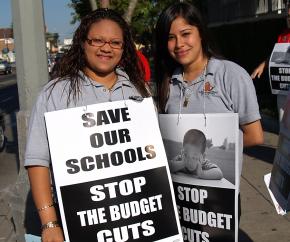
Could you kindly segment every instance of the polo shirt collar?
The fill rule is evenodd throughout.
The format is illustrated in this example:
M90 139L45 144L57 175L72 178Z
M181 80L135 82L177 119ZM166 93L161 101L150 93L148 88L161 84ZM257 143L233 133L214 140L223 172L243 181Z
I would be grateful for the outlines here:
M181 67L179 67L175 69L172 75L171 79L171 83L174 85L181 83L185 83L184 82L182 74L183 72Z
M171 79L171 83L174 85L181 83L184 83L183 76L183 72L182 67L177 67L179 68L176 68L172 75ZM212 57L208 60L206 76L212 76L214 72L216 72L217 67L218 67L216 58Z
M117 68L116 71L117 77L118 75L117 81L114 86L113 89L114 90L122 86L122 85L125 86L133 88L133 84L130 82L129 77L121 68ZM96 88L103 87L104 87L102 84L98 83L95 81L91 79L91 78L84 74L84 72L80 70L79 73L79 74L81 78L84 82L84 86L87 86L92 85L96 87Z
M208 76L209 75L213 76L213 74L217 71L218 65L219 67L217 59L215 57L211 57L208 62L207 67L207 71L206 75Z

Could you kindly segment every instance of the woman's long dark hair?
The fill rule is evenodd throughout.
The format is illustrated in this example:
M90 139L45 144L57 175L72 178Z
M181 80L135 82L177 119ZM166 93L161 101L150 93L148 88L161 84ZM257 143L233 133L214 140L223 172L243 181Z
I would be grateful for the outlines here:
M91 25L101 20L106 19L113 21L119 25L123 33L124 42L122 58L121 57L120 65L129 77L130 80L143 97L148 97L149 93L145 86L142 71L140 70L139 61L136 52L136 50L129 26L119 14L113 10L109 9L97 9L84 17L74 34L72 45L68 51L64 55L61 59L55 75L58 77L57 81L53 83L53 86L59 81L66 79L70 79L69 96L68 104L72 95L73 100L75 100L80 96L80 83L82 79L79 71L83 71L87 64L83 46L89 32Z
M165 112L165 106L168 98L169 92L169 82L174 70L181 65L174 60L170 55L167 49L169 32L171 27L172 22L177 18L180 17L184 18L187 22L189 24L196 27L199 31L201 39L202 50L204 55L209 58L215 55L211 48L209 43L209 39L206 27L199 11L196 7L191 4L184 2L180 3L180 2L171 5L164 9L158 19L155 31L155 77L157 84L157 95L158 107L160 112Z

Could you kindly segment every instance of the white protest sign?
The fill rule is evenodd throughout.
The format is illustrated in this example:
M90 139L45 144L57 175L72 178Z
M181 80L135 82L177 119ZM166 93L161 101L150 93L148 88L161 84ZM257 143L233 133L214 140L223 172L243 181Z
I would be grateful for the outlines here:
M287 212L290 210L290 147L290 92L287 98L285 105L284 113L281 123L280 121L280 125L279 142L276 151L273 166L271 173L271 177L269 187L278 203L282 211Z
M271 173L268 173L264 175L264 181L271 198L274 206L276 210L276 212L280 215L285 215L286 213L286 211L282 209L269 187L271 178Z
M290 90L290 43L276 43L272 52L269 62L269 78L272 91L273 94L280 94L287 95L289 90Z
M206 114L206 122L203 114L182 114L180 120L177 114L163 114L159 116L159 124L167 155L175 191L177 206L179 211L181 227L185 241L192 241L215 242L219 241L228 242L238 241L238 211L239 173L239 143L238 114Z
M84 241L88 242L93 241L104 242L117 241L182 241L182 237L178 222L178 217L169 170L167 164L167 160L152 99L148 97L141 102L129 100L98 104L46 113L45 116L53 169L62 222L66 241L77 242Z

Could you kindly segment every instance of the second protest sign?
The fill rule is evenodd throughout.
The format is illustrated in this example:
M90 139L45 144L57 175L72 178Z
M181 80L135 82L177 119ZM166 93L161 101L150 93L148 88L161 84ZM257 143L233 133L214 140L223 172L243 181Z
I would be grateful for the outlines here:
M238 242L238 199L240 168L239 155L239 141L238 118L237 114L182 114L182 117L176 114L163 114L159 115L160 127L166 150L174 186L177 205L184 241L217 242L221 241L226 242Z

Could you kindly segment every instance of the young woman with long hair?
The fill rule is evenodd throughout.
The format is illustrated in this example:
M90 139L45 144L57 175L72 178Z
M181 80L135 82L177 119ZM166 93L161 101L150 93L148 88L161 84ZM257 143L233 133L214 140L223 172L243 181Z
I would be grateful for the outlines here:
M254 86L251 78L243 68L232 62L218 57L213 50L209 41L206 27L200 13L196 7L189 3L183 2L178 2L167 7L160 15L156 26L155 53L155 76L157 84L157 100L160 113L177 114L238 113L239 117L240 135L239 173L242 169L242 156L243 146L247 147L263 143L263 132L260 121L261 119Z
M250 146L259 144L263 142L263 134L260 121L259 109L254 86L250 77L244 69L236 64L218 57L212 49L209 41L206 27L197 8L186 2L172 4L161 13L156 26L155 53L155 75L157 83L158 95L157 93L158 106L161 113L219 113L234 112L239 114L239 121L241 129L243 133L243 140L244 146Z
M72 45L68 52L63 56L58 66L56 74L57 78L49 82L40 93L32 112L30 122L25 158L25 165L28 171L33 198L41 220L42 226L42 242L60 242L64 241L63 234L57 215L57 210L54 205L53 194L51 190L50 158L44 116L45 112L105 102L127 99L131 96L139 96L146 97L150 96L149 92L144 83L143 76L139 66L135 46L128 26L121 16L114 11L109 9L98 9L84 17L74 35Z

